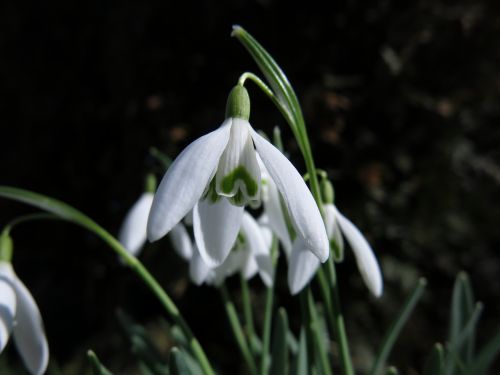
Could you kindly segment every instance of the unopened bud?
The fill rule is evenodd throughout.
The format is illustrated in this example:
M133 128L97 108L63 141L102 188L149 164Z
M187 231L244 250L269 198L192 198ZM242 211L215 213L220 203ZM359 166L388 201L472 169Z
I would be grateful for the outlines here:
M248 92L244 86L240 85L236 85L231 91L228 97L226 107L226 118L238 118L243 119L248 121L250 116L250 100Z
M157 180L155 176L155 175L150 173L146 176L144 184L144 191L148 193L155 193L157 186Z
M320 183L320 188L322 200L324 204L333 204L334 200L334 191L333 186L329 180L325 177L326 178L321 178Z
M0 235L0 261L5 262L11 262L13 249L13 243L12 239L7 231L4 230Z

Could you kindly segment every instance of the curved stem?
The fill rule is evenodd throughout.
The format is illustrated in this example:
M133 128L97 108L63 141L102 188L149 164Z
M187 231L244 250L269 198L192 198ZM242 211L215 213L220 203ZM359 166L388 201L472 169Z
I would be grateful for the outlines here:
M102 227L89 217L73 207L61 201L30 191L12 187L4 186L0 186L0 196L28 204L49 212L64 220L74 223L87 229L102 239L113 250L120 256L123 260L144 282L155 295L176 324L179 325L187 339L194 355L197 359L205 375L214 375L214 372L201 346L177 308L175 304L165 291L139 260L128 252L118 240Z
M271 361L271 356L269 352L271 337L271 326L273 314L274 297L275 287L275 281L274 279L271 286L267 288L266 292L265 307L264 318L262 332L262 353L260 365L260 375L267 375ZM271 257L276 274L278 245L278 241L275 235L272 236Z
M254 359L250 351L249 347L239 320L237 314L235 307L233 303L230 299L228 292L224 284L222 284L219 288L226 312L234 335L243 357L245 360L250 370L253 375L257 375L258 373L256 364Z
M20 216L12 220L4 227L4 231L8 234L17 226L24 223L33 221L44 220L59 220L61 219L57 216L53 214L47 213L32 213L34 214L29 214Z
M245 321L247 336L251 343L255 340L257 336L256 336L251 302L249 289L247 280L243 274L243 272L240 272L240 281L242 297L243 310ZM253 350L253 345L251 345L251 346Z
M331 302L331 314L329 314L331 321L331 323L334 327L334 333L339 346L341 365L343 370L343 374L348 375L354 375L354 371L349 349L349 347L341 306L337 283L336 271L333 259L330 257L326 265L327 273L330 283L330 287L332 295Z
M256 75L250 72L244 72L240 77L238 81L239 84L244 85L245 81L248 79L257 85L263 92L273 103L277 108L283 116L290 127L295 137L298 141L299 148L304 155L303 145L299 138L301 137L299 132L296 126L293 115L289 110L279 99L269 87Z

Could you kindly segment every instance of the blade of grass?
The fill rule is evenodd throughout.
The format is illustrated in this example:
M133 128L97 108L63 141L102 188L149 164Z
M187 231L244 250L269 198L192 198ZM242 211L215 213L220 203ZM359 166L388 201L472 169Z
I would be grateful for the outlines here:
M425 279L421 278L412 292L405 302L397 318L393 323L386 334L381 348L377 356L371 371L370 375L381 375L387 359L403 327L422 296L427 283Z
M280 308L277 315L275 329L273 333L272 358L271 368L270 371L271 375L285 375L289 373L288 368L288 345L287 341L288 329L288 319L285 308Z
M443 347L440 343L436 343L433 348L426 361L424 366L423 375L444 375L444 364L445 360Z
M226 313L228 317L230 325L242 355L249 369L252 374L257 375L258 373L256 364L248 345L248 343L246 339L240 322L237 315L236 309L234 305L229 296L227 289L223 283L219 288Z
M469 367L467 373L470 374L486 374L488 370L496 358L500 353L500 330L479 352L472 363Z
M92 350L87 351L87 356L91 364L92 369L92 373L95 375L114 375L103 365L102 365L97 356Z

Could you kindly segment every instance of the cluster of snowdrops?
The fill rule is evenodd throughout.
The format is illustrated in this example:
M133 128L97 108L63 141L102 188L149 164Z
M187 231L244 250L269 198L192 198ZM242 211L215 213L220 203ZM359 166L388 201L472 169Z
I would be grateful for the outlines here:
M191 143L168 166L158 186L153 175L147 177L144 191L125 217L117 239L85 214L62 202L36 193L16 188L0 186L0 196L32 205L55 217L77 224L93 232L118 253L123 263L131 268L158 299L181 338L171 351L168 364L158 363L143 371L148 373L215 374L214 367L179 310L166 291L140 262L140 251L148 240L152 242L167 236L178 254L189 263L189 276L193 283L211 285L221 290L230 326L249 374L331 374L334 366L349 375L354 373L340 302L335 268L344 258L344 241L350 246L363 281L374 296L381 297L383 289L382 275L372 248L357 227L341 213L334 203L333 188L325 172L316 168L300 106L294 91L279 66L255 39L239 26L232 32L254 58L267 82L250 72L242 74L229 94L226 106L226 118L218 128ZM40 312L31 294L14 272L11 262L13 249L11 229L21 222L47 217L36 213L14 220L0 233L0 352L4 350L11 337L27 370L32 374L45 374L49 361L49 350ZM294 135L308 171L302 176L288 159L277 130L271 138L255 130L250 123L250 98L245 85L250 82L260 89L278 109ZM245 325L241 322L224 285L226 278L239 273L243 283L258 274L267 289L262 334L256 335L248 293L243 295ZM288 288L301 299L302 325L298 340L289 329L285 310L275 311L273 299L277 260L281 256L286 258ZM399 331L422 293L425 281L421 280L388 335L372 369L372 375L385 372L385 361ZM455 352L462 348L469 334L469 320L462 319L457 326ZM91 351L89 355L95 374L111 374ZM332 335L338 346L335 366L324 336ZM321 298L313 295L308 285L316 279ZM445 361L441 359L436 365L439 371L430 373L442 373ZM477 322L476 310L471 310L467 319ZM455 359L447 361L449 369L453 369L456 363ZM485 365L484 360L470 366ZM442 353L442 347L436 347L436 353ZM459 280L464 291L466 283ZM291 353L294 361L287 360ZM328 331L324 332L324 320Z

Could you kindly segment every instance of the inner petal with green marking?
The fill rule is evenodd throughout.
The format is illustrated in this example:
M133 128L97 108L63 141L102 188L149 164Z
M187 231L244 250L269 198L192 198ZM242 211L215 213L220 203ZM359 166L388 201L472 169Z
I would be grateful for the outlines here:
M232 119L230 138L228 143L220 159L215 178L217 194L228 197L233 204L240 206L245 205L260 199L260 187L261 175L253 143L249 130L250 125L246 120L238 119Z

